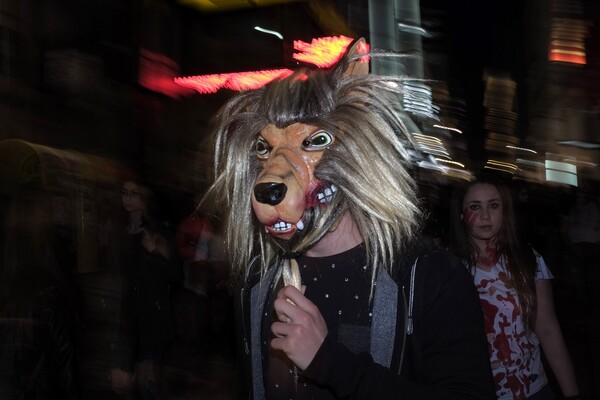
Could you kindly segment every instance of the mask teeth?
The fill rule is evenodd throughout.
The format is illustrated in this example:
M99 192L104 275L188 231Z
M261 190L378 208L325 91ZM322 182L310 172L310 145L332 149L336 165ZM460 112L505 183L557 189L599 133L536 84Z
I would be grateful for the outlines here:
M304 224L302 220L299 220L296 224L297 229L300 231L302 231L304 228Z
M279 221L272 226L274 230L278 231L282 231L291 229L291 224L283 221Z
M323 204L328 203L332 201L333 195L337 190L336 186L332 184L330 187L326 188L321 192L317 194L317 198L321 204Z

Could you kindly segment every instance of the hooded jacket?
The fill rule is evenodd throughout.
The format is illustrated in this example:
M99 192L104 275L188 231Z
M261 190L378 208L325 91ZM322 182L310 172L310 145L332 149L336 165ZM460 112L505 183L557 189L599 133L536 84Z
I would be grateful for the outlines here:
M490 366L481 310L478 297L469 274L458 260L447 252L421 240L399 257L391 275L382 268L378 270L373 301L373 316L370 334L370 352L355 354L328 335L309 366L301 374L322 386L329 388L336 398L353 399L495 399L495 391ZM271 285L276 276L276 268L270 268L261 279L256 264L236 294L236 319L239 337L238 346L238 378L237 398L260 400L265 398L260 341L261 333L261 321Z

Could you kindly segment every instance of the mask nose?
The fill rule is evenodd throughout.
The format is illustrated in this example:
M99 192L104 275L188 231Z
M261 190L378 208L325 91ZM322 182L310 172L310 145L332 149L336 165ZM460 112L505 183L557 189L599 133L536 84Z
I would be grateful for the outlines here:
M280 203L285 197L287 190L287 186L283 183L268 182L255 185L254 192L255 197L257 201L264 204L268 204L274 206Z

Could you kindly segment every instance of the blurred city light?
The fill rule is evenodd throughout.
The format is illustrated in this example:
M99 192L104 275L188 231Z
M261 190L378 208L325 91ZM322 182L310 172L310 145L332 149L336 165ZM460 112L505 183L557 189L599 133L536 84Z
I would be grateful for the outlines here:
M260 32L266 33L275 36L281 40L283 40L283 34L282 36L279 32L263 28L259 26L255 26L254 29Z
M546 174L546 181L551 182L561 183L577 187L578 186L577 173L577 168L575 165L568 163L549 160L545 160Z
M235 91L249 90L261 87L275 79L285 77L291 75L294 71L287 69L279 69L275 70L268 70L206 75L198 76L175 78L175 83L181 86L193 89L202 94L214 93L221 89L229 89Z
M308 63L313 64L321 68L328 68L337 62L343 54L348 46L354 39L344 36L326 37L313 39L309 44L300 40L293 41L294 49L299 51L299 53L295 53L291 56L296 60ZM366 53L370 50L368 44L360 43L358 47L359 53ZM361 62L368 62L368 57L361 57Z
M174 78L175 84L194 90L202 94L214 93L223 88L238 91L256 89L275 79L290 76L294 72L289 69L276 69L272 70L266 70L242 72L181 77ZM313 39L310 44L299 40L294 41L294 49L300 52L292 56L299 61L316 65L321 68L329 67L337 62L353 39L342 36L336 37L326 37ZM369 51L368 45L363 44L358 46L358 51L363 54ZM360 62L367 62L369 57L363 57Z

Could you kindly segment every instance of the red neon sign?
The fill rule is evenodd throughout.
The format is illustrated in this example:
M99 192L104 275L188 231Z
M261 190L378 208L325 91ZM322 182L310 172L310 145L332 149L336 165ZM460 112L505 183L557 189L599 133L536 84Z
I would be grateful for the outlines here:
M175 83L181 86L193 89L203 94L214 93L223 88L238 91L256 89L275 79L287 77L294 72L288 69L277 69L275 70L267 70L232 73L193 76L187 77L175 78Z
M261 87L275 79L287 77L294 72L289 69L275 69L233 73L205 75L175 78L174 82L178 85L195 90L201 94L214 93L223 88L238 91L256 89ZM342 36L328 37L313 39L310 44L299 40L293 42L295 50L300 51L291 55L295 60L313 64L321 68L326 68L335 64L341 57L353 39ZM370 50L368 44L362 42L357 50L361 53L366 53ZM361 57L361 62L368 62L368 56Z
M300 51L300 53L294 53L292 57L300 61L313 64L321 68L327 68L335 64L341 58L347 47L354 39L343 36L337 37L328 37L313 39L310 44L299 40L293 41L294 49ZM368 44L361 42L358 49L360 53L364 53L368 52ZM368 57L362 57L361 62L368 61Z

